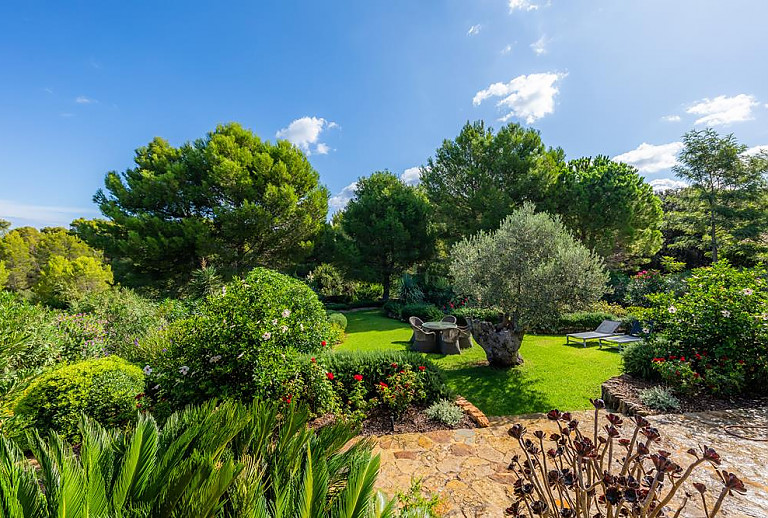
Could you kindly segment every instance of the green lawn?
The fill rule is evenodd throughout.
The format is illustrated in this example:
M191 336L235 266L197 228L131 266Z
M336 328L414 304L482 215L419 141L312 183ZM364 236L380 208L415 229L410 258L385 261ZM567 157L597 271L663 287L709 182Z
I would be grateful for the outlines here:
M620 373L620 355L613 349L600 349L595 345L584 348L580 346L565 346L565 339L561 336L527 335L520 352L526 362L522 366L510 369L494 369L487 366L483 350L476 344L462 354L452 356L426 355L444 370L448 384L459 394L467 398L488 415L512 415L545 412L553 408L564 410L580 410L590 408L589 397L599 397L601 382ZM377 309L346 313L348 324L346 341L336 349L343 351L407 350L411 331L407 325L386 317Z

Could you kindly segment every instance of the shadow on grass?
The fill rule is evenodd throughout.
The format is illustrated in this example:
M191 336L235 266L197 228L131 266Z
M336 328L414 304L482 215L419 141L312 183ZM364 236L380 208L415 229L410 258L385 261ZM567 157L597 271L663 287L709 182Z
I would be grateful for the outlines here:
M535 382L521 370L517 368L504 369L494 368L484 365L462 367L457 369L447 369L443 371L448 384L457 394L465 397L485 413L492 416L527 414L550 411L553 407L546 395L534 389Z

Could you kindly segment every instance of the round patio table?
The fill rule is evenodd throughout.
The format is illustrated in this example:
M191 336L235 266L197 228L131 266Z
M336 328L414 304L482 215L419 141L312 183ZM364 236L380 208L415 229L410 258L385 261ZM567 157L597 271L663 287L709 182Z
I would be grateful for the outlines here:
M433 331L437 333L438 346L442 346L442 332L446 330L458 328L457 324L449 322L444 322L441 321L437 322L424 322L422 325L423 328Z

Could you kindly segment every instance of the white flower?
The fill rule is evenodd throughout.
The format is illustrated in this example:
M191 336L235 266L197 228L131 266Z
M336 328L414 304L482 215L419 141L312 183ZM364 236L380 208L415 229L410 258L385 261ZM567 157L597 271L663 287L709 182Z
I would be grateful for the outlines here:
M723 316L727 318L731 316L731 312L728 310L722 310L721 313Z
M284 333L288 331L288 326L284 325L282 327L281 325L281 329L280 327L282 333Z
M642 329L642 333L644 334L648 334L650 333L650 329L647 327L646 327Z
M767 321L768 321L768 313L763 312L761 315L762 320Z
M286 318L290 316L291 312L289 309L284 309L282 312L282 317Z
M245 353L244 352L240 353L237 357L237 359L239 359L243 357Z
M226 286L223 286L221 290L222 295L225 295L226 293Z
M272 322L272 324L276 326L278 324L278 320L277 319L273 319Z
M143 371L148 377L153 371L153 370L149 365L145 365L144 369L143 367Z
M216 356L212 356L209 360L210 363L214 363L219 361L222 357L221 355L214 355Z
M263 339L265 340L269 340L271 337L271 333L269 332L265 332L262 336Z
M754 293L752 289L748 288L746 288L743 290L743 294L749 296L753 294Z
M158 385L157 383L153 388L153 390L157 391L160 387L159 383Z
M668 311L668 312L672 314L676 313L677 310L675 306L669 306Z
M301 322L299 326L301 331L305 331L304 330L303 322L302 324Z
M187 375L189 371L189 367L187 366L183 366L179 368L180 375L181 374L185 376Z

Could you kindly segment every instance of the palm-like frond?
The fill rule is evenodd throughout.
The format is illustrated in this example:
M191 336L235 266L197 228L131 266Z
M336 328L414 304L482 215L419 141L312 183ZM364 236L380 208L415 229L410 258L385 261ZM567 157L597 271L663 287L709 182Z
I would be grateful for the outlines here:
M364 440L349 444L354 434L349 426L337 423L315 431L308 427L309 414L306 408L259 402L247 406L231 402L209 403L185 409L170 417L161 430L151 416L140 416L134 430L127 432L109 430L84 417L79 425L83 441L78 455L56 433L44 440L35 431L27 438L39 466L36 471L12 442L0 436L0 514L14 518L29 517L85 518L94 516L136 518L210 517L279 518L389 518L393 516L394 502L376 499L373 488L379 467L379 458L372 456L372 442Z

